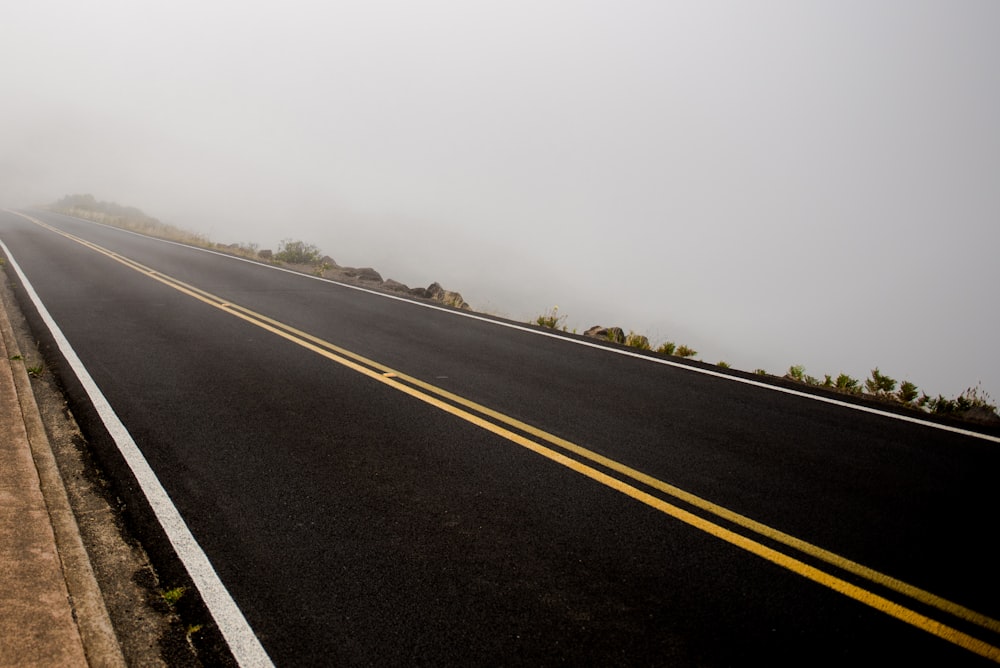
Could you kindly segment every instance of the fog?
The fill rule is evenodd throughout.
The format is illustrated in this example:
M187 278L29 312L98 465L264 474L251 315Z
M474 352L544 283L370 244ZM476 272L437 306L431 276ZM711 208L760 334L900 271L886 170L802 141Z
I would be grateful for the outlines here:
M286 237L313 242L342 265L369 266L412 286L440 282L479 309L526 321L557 305L569 329L613 325L696 348L700 359L780 374L799 363L811 374L867 376L872 367L949 397L980 381L995 400L1000 394L997 293L1000 281L1000 4L993 1L773 2L457 2L158 2L37 0L5 6L0 31L0 206L25 206L80 192L131 206L220 242L251 242L274 249Z

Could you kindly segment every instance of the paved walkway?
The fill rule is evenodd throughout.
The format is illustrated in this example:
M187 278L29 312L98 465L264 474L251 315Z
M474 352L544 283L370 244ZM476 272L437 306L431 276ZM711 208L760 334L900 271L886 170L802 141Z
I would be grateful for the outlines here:
M126 665L85 550L32 393L25 362L21 356L2 300L0 300L0 666L116 667Z

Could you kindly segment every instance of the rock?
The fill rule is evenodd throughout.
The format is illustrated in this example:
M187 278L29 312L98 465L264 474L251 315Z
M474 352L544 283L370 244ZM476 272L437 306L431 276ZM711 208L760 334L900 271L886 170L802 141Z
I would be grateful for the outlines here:
M325 265L331 268L339 268L339 266L332 257L326 255L319 259L319 263L321 266Z
M461 309L469 309L470 307L464 300L459 293L443 289L441 285L434 281L426 290L426 296L445 305Z
M626 337L625 344L631 347L643 350L649 350L651 347L648 337L638 334L631 333Z
M369 281L381 283L384 281L381 276L375 269L368 267L363 268L339 268L347 277L356 279L362 281Z
M605 328L600 326L594 326L587 330L583 335L620 344L626 343L626 336L623 330L618 327Z
M382 286L385 289L396 292L405 293L411 293L411 289L409 287L402 283L390 278L385 280Z

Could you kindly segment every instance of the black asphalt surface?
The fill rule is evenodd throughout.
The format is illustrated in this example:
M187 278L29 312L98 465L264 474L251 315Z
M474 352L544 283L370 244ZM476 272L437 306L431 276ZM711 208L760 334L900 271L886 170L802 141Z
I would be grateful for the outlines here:
M276 665L860 665L919 661L923 665L976 665L986 660L702 532L548 459L138 273L86 247L8 213L0 211L0 235L143 452ZM996 512L1000 507L1000 444L796 397L470 318L48 213L33 216L206 291L561 437L769 526L997 619L1000 615ZM826 566L831 573L997 646L999 637Z

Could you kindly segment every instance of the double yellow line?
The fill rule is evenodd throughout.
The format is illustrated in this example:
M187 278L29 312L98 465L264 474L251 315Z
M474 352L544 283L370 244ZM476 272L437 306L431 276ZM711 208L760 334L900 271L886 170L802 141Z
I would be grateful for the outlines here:
M958 604L869 568L711 502L583 447L336 345L176 279L91 242L58 229L27 215L17 214L36 224L83 245L163 284L283 338L326 358L510 441L691 526L877 610L1000 664L1000 648L766 545L758 540L723 526L718 520L823 563L857 579L866 581L991 633L1000 635L1000 622ZM656 491L714 518L710 520L643 490L638 485Z

